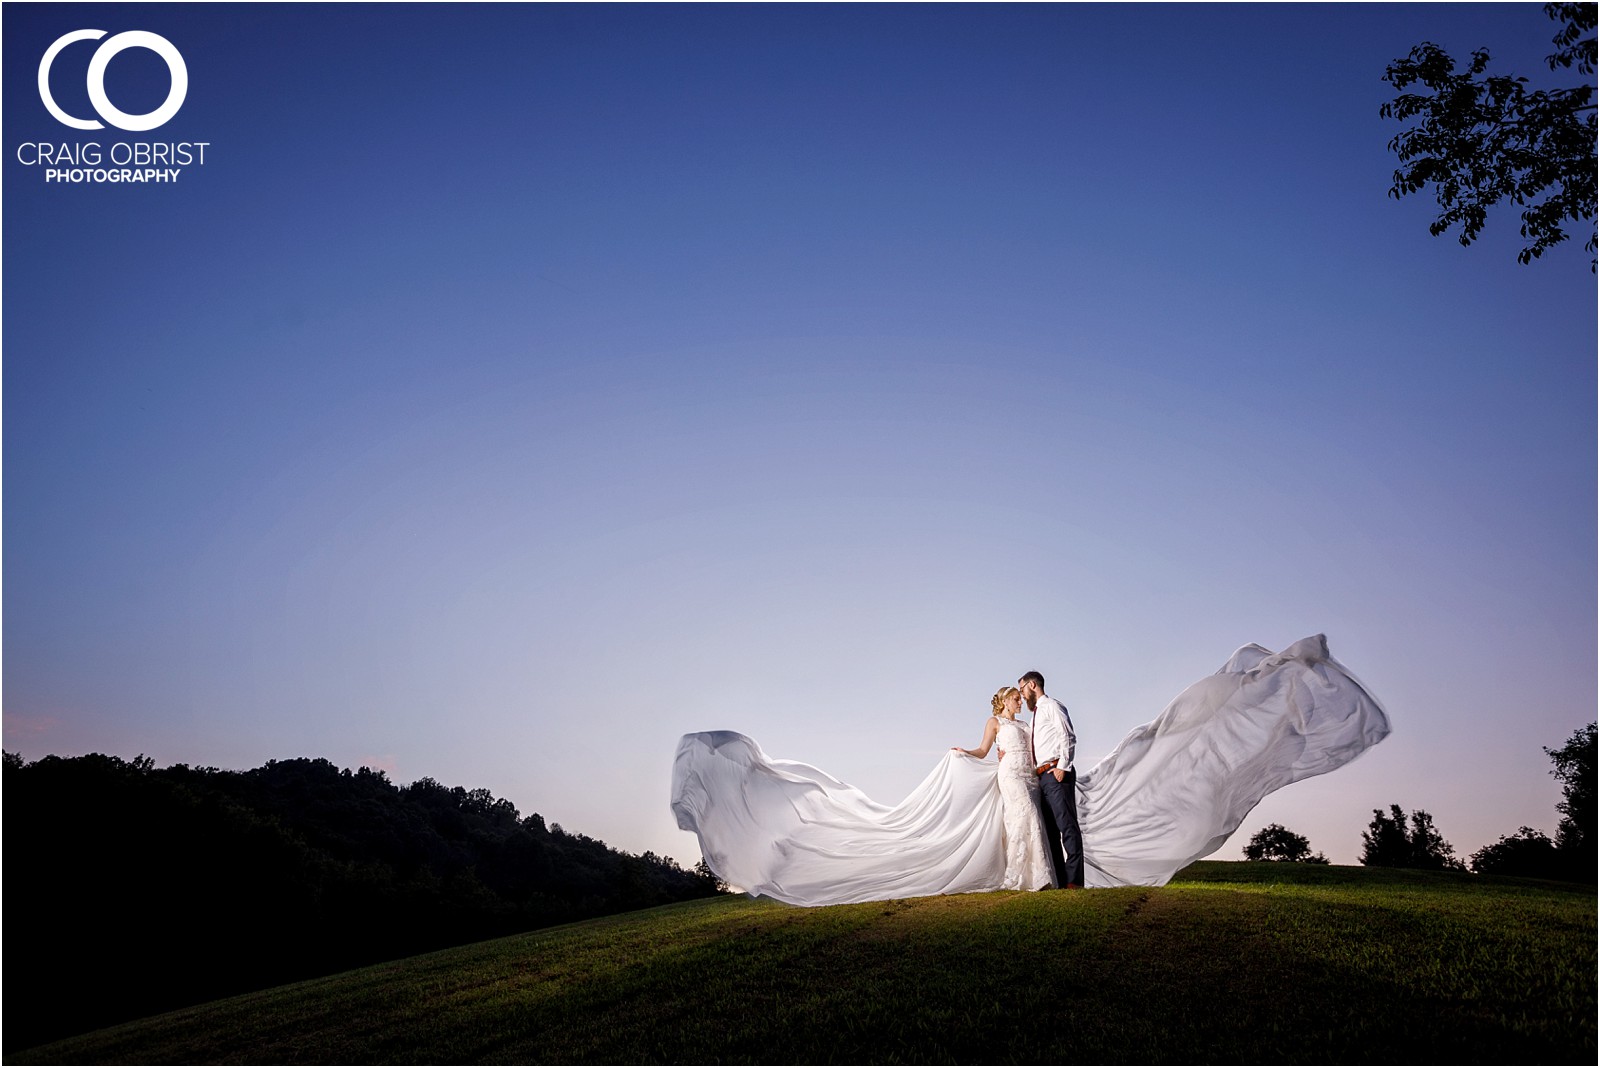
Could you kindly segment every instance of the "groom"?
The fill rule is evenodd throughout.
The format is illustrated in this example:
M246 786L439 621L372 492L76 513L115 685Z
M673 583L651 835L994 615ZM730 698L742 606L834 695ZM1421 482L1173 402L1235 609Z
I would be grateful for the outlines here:
M1029 671L1018 680L1018 689L1032 714L1032 738L1045 831L1060 887L1077 889L1082 887L1084 876L1081 837L1077 815L1074 758L1075 736L1065 707L1044 693L1044 678L1038 671Z

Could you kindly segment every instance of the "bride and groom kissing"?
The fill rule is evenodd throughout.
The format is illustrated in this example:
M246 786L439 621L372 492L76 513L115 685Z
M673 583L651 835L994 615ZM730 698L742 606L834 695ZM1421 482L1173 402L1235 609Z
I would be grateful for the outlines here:
M993 713L986 723L982 739L975 749L953 747L954 751L982 760L994 746L998 749L997 777L1003 812L1006 861L1003 889L1081 888L1084 882L1082 840L1077 811L1076 771L1074 767L1075 735L1066 707L1044 692L1044 676L1036 670L1022 674L1015 687L1002 687L992 698ZM1017 718L1024 701L1032 715L1031 726Z
M1164 885L1179 869L1219 849L1263 796L1290 783L1337 769L1383 739L1391 729L1383 706L1330 652L1320 633L1273 652L1257 643L1242 646L1215 672L1183 690L1155 719L1129 731L1112 751L1081 776L1074 766L1075 737L1065 708L1044 693L1044 678L1034 671L995 694L979 748L946 750L922 782L896 806L876 802L859 789L807 763L768 756L749 736L726 729L682 735L672 768L671 806L679 827L697 834L704 860L729 886L796 905L824 905L991 890ZM1019 717L1024 700L1032 711L1032 726ZM1003 753L998 764L984 759L992 746Z

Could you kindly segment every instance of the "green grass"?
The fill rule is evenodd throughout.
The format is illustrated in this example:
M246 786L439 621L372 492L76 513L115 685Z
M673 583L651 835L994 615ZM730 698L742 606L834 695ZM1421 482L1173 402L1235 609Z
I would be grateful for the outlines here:
M1594 1063L1596 1048L1596 892L1534 881L1375 869L1211 862L1194 865L1166 888L964 895L809 909L731 898L676 905L448 950L165 1014L8 1056L9 1063L616 1063L1239 1062Z

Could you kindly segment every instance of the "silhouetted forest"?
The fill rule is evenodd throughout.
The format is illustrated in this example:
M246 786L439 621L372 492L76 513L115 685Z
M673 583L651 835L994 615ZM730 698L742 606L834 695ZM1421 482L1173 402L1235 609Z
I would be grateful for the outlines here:
M719 885L707 869L685 870L670 858L627 854L518 810L486 790L445 786L429 778L398 787L381 771L340 769L325 759L290 759L242 772L95 755L28 762L7 752L4 773L4 1009L6 1049L14 1049L212 998L527 929L715 894Z

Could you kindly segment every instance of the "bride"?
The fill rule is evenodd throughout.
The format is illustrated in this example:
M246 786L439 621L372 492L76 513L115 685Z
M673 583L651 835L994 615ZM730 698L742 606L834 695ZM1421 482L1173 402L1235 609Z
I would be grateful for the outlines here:
M978 747L974 749L955 747L953 751L983 760L996 742L1001 752L995 774L1002 807L1005 874L1000 890L1035 890L1056 886L1053 865L1047 847L1039 806L1039 785L1031 757L1032 741L1030 727L1017 719L1021 704L1021 693L1016 687L1004 687L992 697L993 714L986 723L984 733Z
M1008 834L1008 769L952 749L904 801L888 807L809 764L767 757L750 738L725 730L684 735L673 768L672 807L680 828L697 833L706 863L728 884L793 904L820 905L1048 884L1048 875L1033 876L1014 846L1030 832ZM1154 721L1132 731L1076 785L1087 886L1162 885L1180 868L1219 849L1260 799L1278 787L1343 766L1389 734L1388 717L1376 699L1328 653L1325 638L1317 634L1274 654L1259 645L1244 645L1215 673L1187 688ZM1023 727L1012 712L1003 728L998 713L1006 705L999 693L994 736ZM1013 803L1009 819L1019 822L1024 811Z

